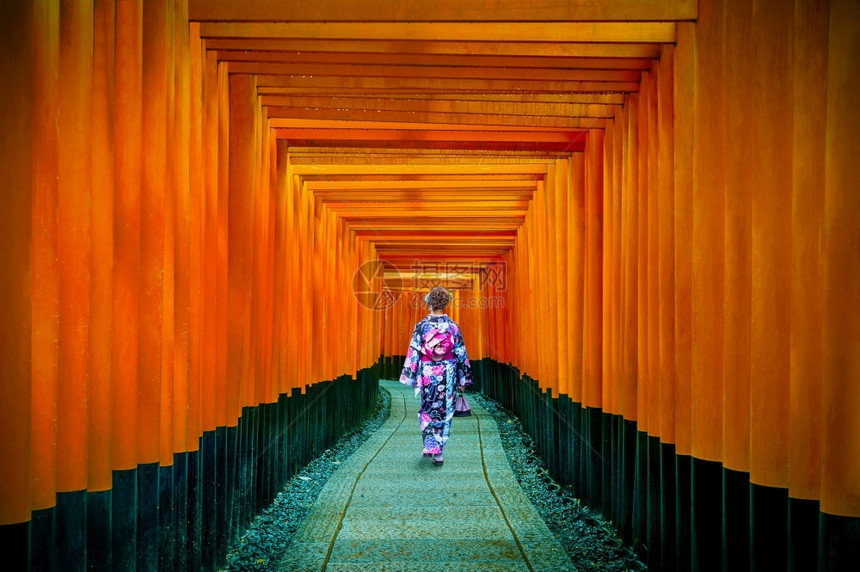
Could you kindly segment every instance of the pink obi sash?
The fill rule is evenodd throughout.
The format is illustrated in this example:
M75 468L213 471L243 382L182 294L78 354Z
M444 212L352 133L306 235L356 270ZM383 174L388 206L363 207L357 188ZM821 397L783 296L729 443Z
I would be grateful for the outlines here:
M423 363L429 362L444 361L455 360L456 358L455 354L451 351L443 355L439 360L435 360L425 355L421 354L420 361Z

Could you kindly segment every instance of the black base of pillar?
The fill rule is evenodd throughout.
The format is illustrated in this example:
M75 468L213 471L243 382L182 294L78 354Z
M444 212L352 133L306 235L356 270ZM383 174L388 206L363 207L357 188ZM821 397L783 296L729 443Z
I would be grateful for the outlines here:
M789 498L788 503L788 526L789 530L788 547L788 572L802 572L808 570L815 570L818 564L818 538L819 502L814 500L805 500Z
M113 569L112 562L112 491L91 492L87 494L87 526L86 537L87 569Z
M722 570L722 468L721 463L693 458L691 465L691 561L693 570L710 571Z
M855 571L860 561L860 518L854 517L846 517L820 513L819 524L819 543L818 568L819 572L840 572Z
M675 445L671 444L661 443L659 455L660 459L660 521L661 525L660 534L660 559L657 569L668 571L676 570L676 508L675 504L676 498Z
M675 566L677 570L689 570L691 565L691 507L690 503L691 495L691 468L692 458L687 455L676 455L675 461L676 487L675 505L676 527L676 553Z
M0 525L0 546L4 546L4 554L3 559L4 567L8 565L10 570L52 570L53 560L41 556L37 559L40 566L37 568L31 565L31 544L33 540L31 536L31 528L37 525L33 523L38 519L44 521L46 516L53 522L54 508L32 512L32 521L12 524ZM43 521L39 525L49 528ZM44 546L49 543L40 541ZM51 552L50 545L45 547ZM53 526L49 526L52 531Z
M750 566L750 556L749 552L750 536L749 473L723 468L722 534L722 555L724 571L743 570Z
M58 493L56 509L57 513L57 527L58 561L62 564L61 568L65 571L85 570L87 559L86 547L87 513L87 495L85 490Z

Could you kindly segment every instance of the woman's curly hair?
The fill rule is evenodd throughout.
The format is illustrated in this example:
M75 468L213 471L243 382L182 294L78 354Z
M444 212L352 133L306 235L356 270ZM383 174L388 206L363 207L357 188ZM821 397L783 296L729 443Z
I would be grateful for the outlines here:
M434 286L429 292L425 298L426 303L432 310L437 311L443 310L450 302L453 296L443 287L439 286Z

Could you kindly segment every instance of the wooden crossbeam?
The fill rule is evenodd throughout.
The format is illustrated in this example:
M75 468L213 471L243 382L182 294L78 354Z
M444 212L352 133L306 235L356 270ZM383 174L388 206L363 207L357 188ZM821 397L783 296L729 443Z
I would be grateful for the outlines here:
M249 21L349 22L362 21L409 22L423 21L468 22L495 21L580 22L693 20L697 18L697 0L542 0L538 2L513 2L506 0L321 0L310 2L288 2L280 0L188 0L189 20L209 21L214 20Z
M291 51L323 53L379 53L433 55L479 55L490 56L628 58L646 58L655 59L659 57L659 43L633 43L629 42L611 43L518 42L454 41L383 40L379 39L358 40L270 38L209 38L204 41L206 48L213 50L263 51Z
M422 92L399 89L392 89L383 93L369 88L352 88L348 94L341 90L323 89L311 87L271 86L258 86L257 90L258 96L304 97L311 98L362 98L388 100L413 100L429 102L490 102L552 104L591 104L622 105L624 101L624 93L587 93L575 92L553 93L503 93L499 92L487 93L460 91L428 91Z
M352 142L366 140L376 143L382 142L401 141L413 142L418 141L449 144L457 142L478 143L532 143L540 145L549 144L554 150L559 146L574 151L583 149L584 139L578 132L527 132L505 131L446 131L381 129L383 130L345 128L341 129L279 128L273 119L273 125L277 138L304 143L308 141L328 142L335 141L347 141ZM590 127L602 128L603 124L598 120L590 120Z
M221 37L242 38L345 39L404 40L435 41L544 42L589 43L674 43L676 39L676 25L675 21L643 22L622 21L618 22L445 22L328 22L205 22L200 25L200 37L205 38Z
M467 180L432 180L428 181L400 180L380 181L354 180L348 181L340 180L320 181L306 178L303 183L311 192L321 192L332 191L339 192L353 190L359 192L383 192L387 191L398 192L412 192L425 189L445 189L451 192L462 190L470 193L485 192L504 192L517 193L533 190L537 183L533 180L526 180L500 181L494 177L493 179Z
M257 87L300 87L340 91L358 89L369 89L386 91L401 89L420 92L446 91L446 92L511 93L527 92L532 93L565 93L586 92L609 93L626 93L639 91L639 81L540 81L509 79L478 79L387 77L331 76L296 75L270 75L262 74L257 76Z
M501 192L497 190L487 191L471 191L455 189L423 189L419 191L387 191L381 192L374 189L368 190L362 189L360 190L323 190L313 191L323 202L332 201L346 201L355 202L370 197L378 203L403 202L414 200L428 201L437 200L437 196L460 196L472 202L481 201L493 201L501 198L512 199L522 198L529 199L532 195L531 190Z
M379 112L384 111L474 115L493 114L504 116L549 117L614 117L617 106L605 104L573 103L547 103L499 101L437 100L350 97L340 96L312 97L273 95L262 95L259 99L261 105L269 107L268 117L275 117L272 108L281 108L277 113L285 114L291 110L295 113L320 110L343 110Z
M388 110L305 107L292 107L268 106L266 114L269 119L290 119L339 120L366 123L370 122L389 123L457 125L464 128L471 126L495 126L499 128L518 127L533 129L553 128L565 130L582 128L587 125L581 120L614 118L614 110L607 106L581 106L571 109L570 115L538 115L491 113L436 112L415 110Z
M289 65L330 64L449 67L569 70L647 70L651 62L651 58L575 57L497 56L488 55L405 53L329 52L309 52L298 49L286 51L256 50L246 48L240 49L217 49L216 53L217 61L238 62L273 63Z
M408 232L414 232L419 229L424 230L439 230L452 231L475 230L476 226L472 219L449 220L443 217L435 217L431 219L391 220L366 219L349 221L348 228L352 231L357 232L366 231L369 236L376 236L379 229L397 230ZM479 228L483 231L516 231L522 223L522 218L490 219L482 222Z
M229 67L230 73L324 77L403 78L465 79L510 80L552 82L638 82L640 78L640 70L630 70L527 68L456 66L350 64L328 63L286 63L233 61Z
M520 164L506 164L502 165L484 164L457 165L421 164L393 165L321 165L307 166L298 164L292 166L292 173L297 176L308 175L312 176L321 175L371 175L378 174L382 171L389 176L412 175L438 175L449 180L453 176L463 176L476 175L481 176L494 175L538 175L543 176L546 172L546 165Z
M450 210L456 211L458 216L470 215L474 213L497 212L512 213L525 212L529 205L529 200L489 201L470 201L467 196L454 201L450 196L434 199L425 197L420 200L409 200L397 201L397 209L392 209L390 204L379 202L343 201L339 200L327 202L327 208L336 211L348 211L356 214L366 213L370 216L388 216L389 212L392 216L399 216L398 212L406 211L410 214L417 212L446 212Z

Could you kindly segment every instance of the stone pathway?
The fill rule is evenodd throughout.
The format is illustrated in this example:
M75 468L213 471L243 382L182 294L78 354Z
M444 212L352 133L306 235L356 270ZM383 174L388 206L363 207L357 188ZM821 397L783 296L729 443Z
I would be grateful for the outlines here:
M380 384L392 394L391 413L387 422L332 475L281 562L279 571L348 571L369 570L390 572L435 569L466 571L554 571L575 570L565 552L521 490L508 464L494 419L474 402L472 417L454 419L443 467L434 466L431 459L421 457L421 440L417 422L418 401L411 388L387 379Z

